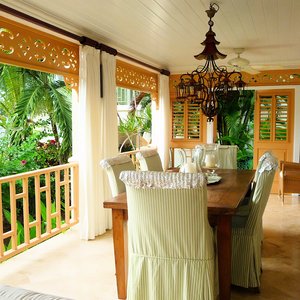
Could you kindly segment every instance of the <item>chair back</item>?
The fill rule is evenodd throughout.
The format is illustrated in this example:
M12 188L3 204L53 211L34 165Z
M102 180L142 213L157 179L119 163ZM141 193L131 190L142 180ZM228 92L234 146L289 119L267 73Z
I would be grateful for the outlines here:
M266 151L259 159L256 170L255 175L253 181L256 182L257 182L258 176L262 165L265 159L273 157L270 151Z
M205 153L205 151L204 146L200 145L196 145L195 148L194 153L193 151L192 161L195 163L197 171L200 172L201 170L202 165L203 157Z
M186 162L187 164L187 156L185 150L181 148L173 148L173 154L172 156L172 151L170 147L169 152L169 167L172 168L172 167L179 168L185 164Z
M106 171L109 181L111 192L113 197L114 197L121 193L126 191L125 185L124 184L119 178L120 174L122 171L131 170L135 170L135 167L131 159L131 158L126 155L120 155L115 157L102 160L100 163L101 167Z
M142 150L136 154L136 156L140 164L140 170L143 171L163 171L163 169L160 157L156 149L148 149L146 150Z
M270 152L262 162L258 171L257 179L255 188L250 200L250 210L249 214L245 228L252 231L257 229L257 228L262 226L262 217L269 197L273 182L276 170L278 167L278 160Z
M214 250L213 233L207 219L207 195L205 175L197 173L137 172L122 172L120 177L126 185L128 212L128 222L129 262L127 299L214 299Z
M223 169L237 169L237 154L238 146L236 145L220 145L219 148L219 167Z

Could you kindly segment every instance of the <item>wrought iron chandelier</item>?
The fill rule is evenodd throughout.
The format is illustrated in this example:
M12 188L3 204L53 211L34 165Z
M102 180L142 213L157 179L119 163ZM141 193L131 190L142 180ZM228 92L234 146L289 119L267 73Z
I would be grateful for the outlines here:
M177 100L189 100L200 104L203 115L207 116L207 121L213 121L213 117L217 114L221 105L234 98L240 97L241 93L244 89L245 83L242 79L242 74L239 72L234 70L229 72L225 66L219 66L215 63L217 59L223 59L227 56L218 51L217 47L220 43L215 38L215 34L212 29L214 23L212 19L220 7L215 3L211 3L209 10L205 10L209 19L209 30L206 34L206 39L200 44L204 45L204 49L200 54L193 56L199 60L206 59L204 66L198 66L198 68L190 73L182 74L180 77L180 83L176 86L177 96Z

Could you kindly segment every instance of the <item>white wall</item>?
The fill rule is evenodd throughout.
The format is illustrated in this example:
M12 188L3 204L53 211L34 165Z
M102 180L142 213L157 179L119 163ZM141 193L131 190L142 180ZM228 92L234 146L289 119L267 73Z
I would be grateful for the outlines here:
M293 161L298 162L300 162L300 86L290 85L283 85L279 86L275 86L277 87L271 86L254 87L250 87L247 89L262 90L269 90L274 89L272 90L281 89L294 89L295 91L295 100L294 121L294 154Z

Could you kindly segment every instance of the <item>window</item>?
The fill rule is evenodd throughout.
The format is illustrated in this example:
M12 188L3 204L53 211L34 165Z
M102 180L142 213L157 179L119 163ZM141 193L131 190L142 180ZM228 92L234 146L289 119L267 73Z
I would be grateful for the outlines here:
M202 120L201 116L202 116L201 110L199 104L188 101L183 102L175 100L172 103L172 139L175 140L184 139L191 140L199 140L201 137L201 124Z
M288 115L290 104L290 98L288 94L274 92L273 94L265 95L259 95L258 102L259 100L259 140L264 141L287 141L289 137L289 131L288 133L289 125Z

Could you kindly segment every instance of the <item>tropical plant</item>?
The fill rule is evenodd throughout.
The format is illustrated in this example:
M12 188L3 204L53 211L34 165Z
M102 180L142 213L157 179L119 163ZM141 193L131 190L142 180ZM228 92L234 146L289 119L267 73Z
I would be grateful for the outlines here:
M127 136L123 142L120 146L120 152L125 151L133 150L136 148L134 140L135 136L142 135L146 132L151 133L152 116L151 109L151 99L150 94L144 93L140 93L136 98L131 101L129 113L125 119L122 119L118 113L119 123L118 129L119 133ZM136 108L139 107L139 109Z
M220 144L237 145L239 149L238 152L238 165L242 165L244 163L248 163L247 168L252 168L251 162L253 158L253 142L254 112L254 91L250 90L245 91L242 98L233 97L231 100L221 101L220 104L220 110L217 119L217 123L218 139Z
M31 119L38 116L45 116L49 121L56 144L60 147L60 159L61 163L66 162L71 153L72 139L72 125L71 102L71 91L67 89L64 81L56 75L29 70L24 70L25 80L25 84L24 91L16 105L16 112L20 120Z
M14 114L16 104L21 95L24 84L23 75L20 68L12 66L4 65L0 64L0 127L6 130L7 126Z
M10 143L13 145L20 145L28 136L32 134L32 128L39 126L43 120L52 131L49 135L53 136L56 144L59 149L59 162L65 163L71 154L72 142L72 126L71 103L71 90L67 88L61 76L4 65L0 65L0 71L2 76L0 78L0 107L1 113L0 126L6 130L6 134L10 135Z

